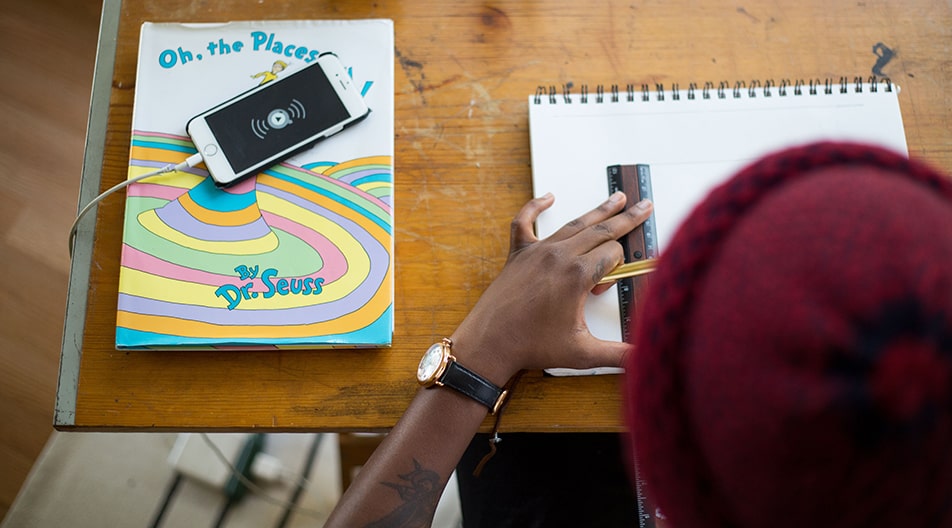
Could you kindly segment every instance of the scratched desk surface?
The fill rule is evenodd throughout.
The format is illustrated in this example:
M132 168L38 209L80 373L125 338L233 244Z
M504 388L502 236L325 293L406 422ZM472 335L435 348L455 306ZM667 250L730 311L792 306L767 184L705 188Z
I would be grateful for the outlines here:
M952 173L952 144L950 140L952 8L948 2L909 0L903 2L806 0L784 8L775 1L757 0L742 2L653 1L584 3L575 1L511 2L380 1L357 6L347 2L247 2L172 0L161 3L127 0L118 9L117 49L108 101L100 188L105 189L126 178L139 25L144 21L196 22L247 19L392 18L395 22L396 49L395 268L395 335L392 349L363 351L203 352L118 352L113 348L123 199L114 197L99 207L89 264L88 289L70 295L70 311L84 304L87 312L75 342L81 351L74 401L65 397L56 424L60 429L383 430L393 425L416 390L414 368L425 347L454 329L501 267L507 251L509 219L531 195L527 96L540 85L657 84L812 79L871 76L874 69L901 86L900 100L910 152ZM522 380L502 421L502 430L545 431L620 431L619 376L552 379L532 372Z

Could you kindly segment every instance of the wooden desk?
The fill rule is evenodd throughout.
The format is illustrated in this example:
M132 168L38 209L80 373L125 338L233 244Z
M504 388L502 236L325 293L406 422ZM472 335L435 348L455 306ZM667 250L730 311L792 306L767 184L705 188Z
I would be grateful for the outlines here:
M95 230L81 231L72 271L55 422L58 429L105 430L383 430L394 424L416 389L412 370L426 347L455 328L505 261L509 219L531 195L527 96L543 85L691 83L869 76L879 57L872 50L880 42L897 54L880 70L902 86L900 97L910 152L952 173L952 141L949 131L952 90L947 48L952 39L952 5L926 0L897 2L804 0L783 8L775 1L752 0L742 3L682 1L596 2L449 2L436 0L412 2L246 2L175 0L155 2L106 0L83 179L82 203L126 177L139 26L144 21L200 22L236 19L393 18L396 32L396 268L396 331L392 350L212 353L200 352L116 352L114 339L123 198L114 196L99 207ZM502 422L502 430L545 431L620 431L619 376L552 379L533 372L523 379Z

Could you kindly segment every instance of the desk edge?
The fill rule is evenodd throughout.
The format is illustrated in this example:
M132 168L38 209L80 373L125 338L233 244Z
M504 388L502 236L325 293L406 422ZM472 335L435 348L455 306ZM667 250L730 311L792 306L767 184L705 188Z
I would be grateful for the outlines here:
M67 429L75 426L79 373L88 296L88 290L94 235L94 226L88 219L83 221L77 231L74 251L70 265L68 292L53 422L54 429ZM104 0L102 10L97 52L91 91L78 209L88 203L98 195L100 186L116 50L116 45L121 9L121 0Z

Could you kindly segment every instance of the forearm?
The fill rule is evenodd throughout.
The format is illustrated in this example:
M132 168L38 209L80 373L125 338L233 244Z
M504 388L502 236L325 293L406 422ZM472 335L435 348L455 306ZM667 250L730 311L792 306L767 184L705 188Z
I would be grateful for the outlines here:
M541 242L535 237L533 227L536 217L554 201L550 194L530 201L514 219L511 228L511 250L506 265L444 346L450 347L458 364L497 387L503 387L518 371L558 366L577 368L620 365L626 344L599 340L590 334L583 320L585 300L606 271L622 260L622 249L617 239L650 216L651 204L645 201L622 212L625 195L616 192L610 199ZM429 526L441 493L461 456L488 413L488 407L446 386L419 390L408 409L343 496L327 526L397 526L406 527Z
M439 388L430 390L420 389L406 412L358 475L337 506L326 527L387 526L429 526L440 496L460 457L487 414L486 407L450 389Z

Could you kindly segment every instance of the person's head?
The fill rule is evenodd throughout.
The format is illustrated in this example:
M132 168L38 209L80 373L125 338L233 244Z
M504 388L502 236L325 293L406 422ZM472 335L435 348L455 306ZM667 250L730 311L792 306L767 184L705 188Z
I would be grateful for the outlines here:
M637 322L635 349L628 359L625 385L628 421L640 472L650 494L675 528L711 526L945 526L952 523L952 180L908 158L869 146L822 143L781 152L754 163L711 193L691 214L664 251Z

